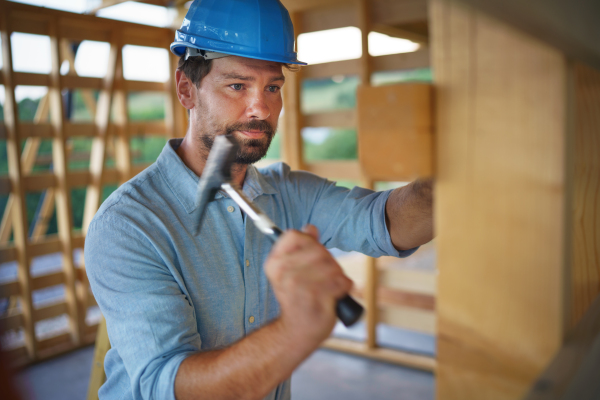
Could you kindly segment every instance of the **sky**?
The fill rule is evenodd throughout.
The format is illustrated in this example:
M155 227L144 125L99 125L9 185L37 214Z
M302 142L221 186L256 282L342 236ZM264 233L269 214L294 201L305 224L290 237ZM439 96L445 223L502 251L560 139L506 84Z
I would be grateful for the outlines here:
M355 27L346 27L331 30L301 34L298 39L298 59L311 64L360 58L362 54L361 43L361 30ZM123 49L123 70L125 79L151 81L166 81L169 76L168 50L164 49L127 45ZM48 36L14 33L10 36L13 52L13 67L15 71L48 74L50 70L50 41ZM97 14L100 17L115 19L162 27L169 26L175 15L175 11L162 7L129 1L100 10ZM106 73L109 48L109 43L83 41L79 47L75 61L75 69L80 76L103 77ZM371 31L368 38L370 55L377 56L414 51L418 49L419 45L410 41L391 37ZM90 10L100 4L101 0L18 0L17 2L80 13ZM42 97L47 91L46 87L18 86L15 90L15 96L18 101L28 97L34 99ZM4 103L4 88L0 86L0 102ZM65 74L69 67L65 64L61 70Z

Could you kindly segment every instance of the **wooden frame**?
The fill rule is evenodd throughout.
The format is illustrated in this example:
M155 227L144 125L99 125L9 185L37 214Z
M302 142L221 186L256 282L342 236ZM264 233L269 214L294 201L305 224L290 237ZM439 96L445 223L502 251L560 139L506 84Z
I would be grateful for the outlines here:
M0 25L2 37L3 65L0 83L6 87L5 122L0 124L0 137L6 140L9 160L9 177L0 179L0 192L10 195L0 229L0 258L3 262L16 261L18 265L18 281L0 284L0 297L15 296L21 298L21 311L13 310L0 319L6 329L25 329L25 346L7 351L17 365L23 365L94 342L98 325L89 326L85 322L88 307L96 304L90 291L84 267L75 265L72 250L83 247L86 229L100 202L102 187L107 184L123 182L142 170L146 165L132 165L129 146L130 136L143 134L173 136L175 127L184 128L185 115L171 98L174 92L173 79L165 83L128 81L122 77L121 49L126 44L167 48L172 39L172 30L151 27L46 9L0 0ZM12 72L12 53L10 36L13 31L50 36L53 67L49 75ZM104 40L112 44L107 76L103 79L80 77L75 74L73 55L66 41ZM161 91L167 95L167 121L128 122L126 106L127 92L141 90ZM40 85L49 87L48 95L41 100L33 123L18 121L14 91L16 85ZM94 123L73 123L66 120L61 94L64 89L83 89L84 102L95 119ZM75 137L92 137L93 144L89 170L69 171L69 140ZM46 191L41 217L36 223L33 236L28 238L24 196L28 191ZM69 331L42 340L35 336L34 323L67 313L69 320ZM63 255L62 270L33 278L30 274L30 262L35 257L59 252ZM71 188L87 186L86 206L82 233L74 233L71 212ZM35 309L31 292L59 284L65 284L65 301ZM31 173L41 139L52 139L53 172ZM113 136L118 138L116 148L118 161L116 168L104 168L106 153ZM46 235L47 222L56 206L59 235ZM60 76L60 65L66 59L70 64L69 74ZM108 119L113 102L118 104L114 123ZM90 89L101 90L97 105L90 93ZM170 56L171 66L177 63L176 57ZM12 232L13 242L7 242ZM45 122L50 113L50 123Z
M369 56L367 35L362 36L363 57L358 59L305 66L298 73L288 74L284 90L284 128L282 142L282 159L295 169L302 169L334 179L347 179L361 181L363 186L372 188L377 177L366 175L360 161L331 161L308 162L303 159L301 130L307 126L344 127L357 127L356 110L303 114L300 105L302 80L326 78L336 75L359 75L363 86L369 86L373 72L429 67L429 52L426 47L416 52L377 57ZM389 275L384 269L381 276L382 264L371 257L359 260L340 260L345 270L358 286L353 294L361 299L367 310L365 318L367 337L364 343L332 338L324 343L323 347L431 371L435 369L435 360L431 357L411 354L395 350L380 348L377 341L377 324L384 318L386 323L412 329L423 330L431 334L435 334L434 292L423 295L409 291L399 291L389 288ZM319 7L302 4L308 7L291 14L296 36L306 31L336 28L351 25L358 26L364 33L374 30L370 15L376 12L380 27L391 4L382 1L354 0ZM419 11L414 16L418 19L426 19L426 3L421 0ZM425 310L420 308L424 303L429 305ZM431 158L431 153L422 156ZM429 169L424 175L431 174Z

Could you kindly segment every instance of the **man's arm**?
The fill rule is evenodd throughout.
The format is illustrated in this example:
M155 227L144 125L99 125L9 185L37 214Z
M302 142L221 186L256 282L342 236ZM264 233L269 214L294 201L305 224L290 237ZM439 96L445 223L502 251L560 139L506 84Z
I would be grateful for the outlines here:
M262 399L281 382L289 377L297 366L316 349L323 340L328 337L335 324L335 302L351 289L351 281L346 278L337 262L317 240L318 233L315 227L308 226L307 234L288 230L276 243L265 264L265 271L281 307L281 315L276 321L260 329L226 349L199 353L190 356L181 363L175 379L175 393L177 400L185 400L198 398L221 399Z
M386 222L391 238L393 245L399 250L407 250L426 243L433 239L434 234L433 229L433 180L430 179L426 180L417 180L403 187L394 190L390 195L386 204Z

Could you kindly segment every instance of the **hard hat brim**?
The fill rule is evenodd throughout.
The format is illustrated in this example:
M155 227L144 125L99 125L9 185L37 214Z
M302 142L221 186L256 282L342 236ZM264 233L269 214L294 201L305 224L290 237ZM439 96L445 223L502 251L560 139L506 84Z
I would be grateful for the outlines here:
M293 59L285 58L275 54L260 54L262 55L244 53L243 51L232 51L220 49L217 50L204 47L205 46L195 46L188 43L183 44L182 42L173 42L170 46L170 51L177 56L181 57L185 52L185 47L191 47L200 50L217 51L221 53L248 58L262 60L267 61L278 62L287 64L302 65L307 65L307 63L300 61L295 58Z

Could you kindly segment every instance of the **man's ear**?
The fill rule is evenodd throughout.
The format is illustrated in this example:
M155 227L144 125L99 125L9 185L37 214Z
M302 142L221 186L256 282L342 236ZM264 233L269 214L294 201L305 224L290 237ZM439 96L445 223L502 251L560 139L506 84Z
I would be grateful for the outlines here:
M195 93L195 85L191 81L181 70L177 69L175 73L176 73L176 77L177 93L178 98L183 107L189 110L194 107Z

